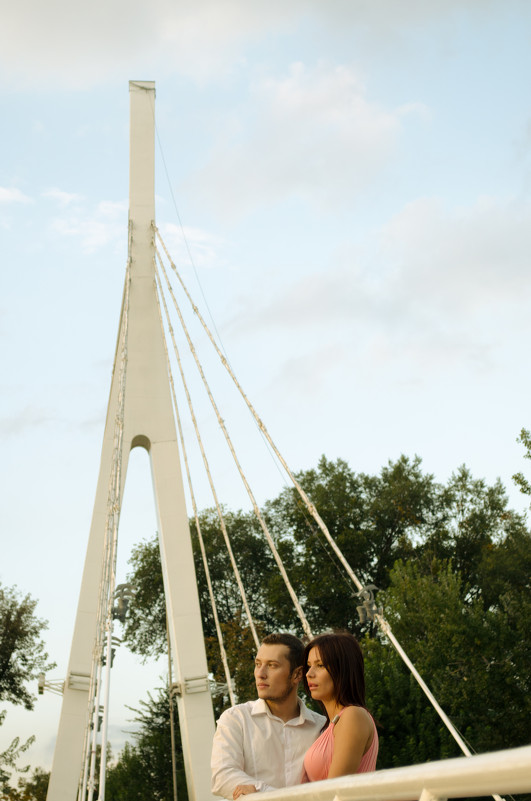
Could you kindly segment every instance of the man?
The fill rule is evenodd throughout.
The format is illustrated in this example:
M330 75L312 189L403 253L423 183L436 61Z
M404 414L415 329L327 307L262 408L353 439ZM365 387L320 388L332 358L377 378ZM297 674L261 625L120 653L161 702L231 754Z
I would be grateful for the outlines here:
M325 721L323 716L308 709L297 693L303 670L303 643L295 636L285 633L278 633L265 636L256 656L254 673L258 696L258 700L236 705L225 711L218 721L212 749L212 792L227 799L236 799L243 795L300 784L304 755L320 733Z

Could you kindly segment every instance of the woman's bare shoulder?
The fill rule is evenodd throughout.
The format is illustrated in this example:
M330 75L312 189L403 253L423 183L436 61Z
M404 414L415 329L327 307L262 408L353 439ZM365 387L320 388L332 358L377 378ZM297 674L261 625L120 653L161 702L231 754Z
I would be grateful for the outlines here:
M347 706L342 712L339 720L336 725L336 728L340 723L344 724L340 728L360 727L368 731L372 731L372 719L369 713L365 708L358 706Z
M343 719L366 719L370 721L372 719L370 714L364 707L352 705L344 708L341 714L340 720Z

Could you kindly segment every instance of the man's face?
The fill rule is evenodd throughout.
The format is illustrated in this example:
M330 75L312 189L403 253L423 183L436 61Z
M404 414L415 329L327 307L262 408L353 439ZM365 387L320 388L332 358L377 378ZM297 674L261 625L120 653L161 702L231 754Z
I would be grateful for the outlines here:
M259 649L255 661L254 675L259 698L268 701L280 702L286 700L296 689L300 681L302 673L302 668L297 668L292 674L289 658L289 650L287 646L280 644L262 644Z

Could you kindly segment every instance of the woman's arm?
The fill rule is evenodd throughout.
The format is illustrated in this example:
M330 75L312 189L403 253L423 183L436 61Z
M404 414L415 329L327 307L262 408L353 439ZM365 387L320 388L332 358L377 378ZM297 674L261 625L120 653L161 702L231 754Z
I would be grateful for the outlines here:
M374 734L374 728L372 719L368 712L361 707L353 706L345 708L340 719L334 727L334 750L328 778L332 778L355 773L358 769L363 755L371 745Z

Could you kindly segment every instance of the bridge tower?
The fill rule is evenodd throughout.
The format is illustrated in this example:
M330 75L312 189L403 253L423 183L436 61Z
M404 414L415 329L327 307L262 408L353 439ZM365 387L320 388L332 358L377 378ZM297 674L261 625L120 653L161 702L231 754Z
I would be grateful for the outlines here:
M180 686L178 707L189 801L209 801L212 797L210 789L210 752L214 726L200 611L165 351L155 292L153 224L155 217L154 184L155 131L154 118L155 83L130 81L130 185L129 204L130 278L127 316L122 308L96 495L64 692L47 801L75 801L78 795L89 698L89 687L96 630L110 479L115 445L115 425L120 393L120 343L124 325L128 330L126 384L123 402L123 426L121 467L118 491L120 501L123 496L129 453L133 447L144 447L149 454L154 488L169 628L176 683Z

